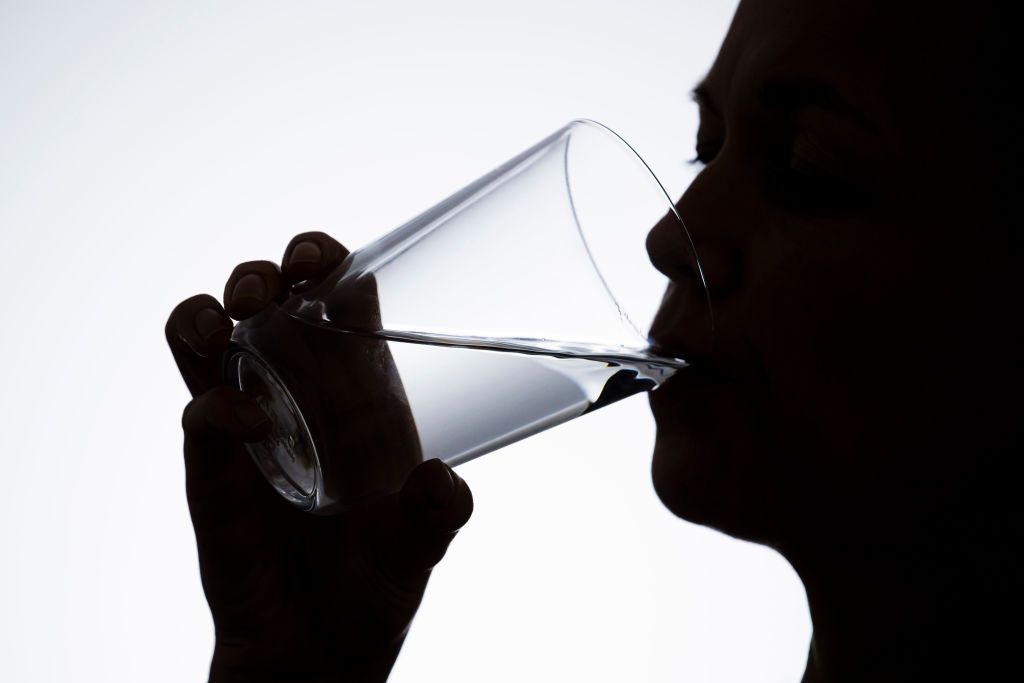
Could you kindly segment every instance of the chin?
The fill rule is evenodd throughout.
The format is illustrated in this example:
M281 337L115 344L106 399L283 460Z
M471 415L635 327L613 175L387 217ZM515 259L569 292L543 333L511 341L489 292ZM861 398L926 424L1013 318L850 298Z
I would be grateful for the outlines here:
M664 505L675 515L690 522L710 527L737 538L775 546L779 536L781 511L779 506L781 478L777 467L779 459L768 445L770 441L757 426L756 416L737 401L735 388L722 385L711 391L702 389L703 400L691 392L678 396L652 394L651 402L657 425L657 434L652 463L652 478L655 491Z

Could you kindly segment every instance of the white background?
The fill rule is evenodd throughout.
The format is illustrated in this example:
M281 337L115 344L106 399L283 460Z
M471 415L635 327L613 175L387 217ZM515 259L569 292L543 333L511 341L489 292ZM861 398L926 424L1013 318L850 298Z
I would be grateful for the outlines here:
M339 2L131 3L3 1L0 8L0 288L6 299L0 338L4 492L0 499L0 679L7 681L204 681L213 642L184 498L179 419L187 394L163 341L163 323L177 301L204 290L218 296L234 263L261 258L277 260L293 233L322 228L354 248L384 233L577 116L593 117L615 128L640 150L674 195L683 190L695 127L695 110L686 93L712 62L735 7L730 0ZM434 576L392 681L799 681L811 628L803 588L789 565L774 552L677 520L659 504L648 477L654 426L641 395L460 467L475 492L477 511Z

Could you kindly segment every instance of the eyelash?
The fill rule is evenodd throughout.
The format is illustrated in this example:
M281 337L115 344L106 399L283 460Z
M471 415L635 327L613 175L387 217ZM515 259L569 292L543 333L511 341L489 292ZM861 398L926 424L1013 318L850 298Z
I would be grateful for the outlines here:
M715 158L716 154L710 154L705 150L697 149L693 158L686 161L686 163L692 165L703 168Z

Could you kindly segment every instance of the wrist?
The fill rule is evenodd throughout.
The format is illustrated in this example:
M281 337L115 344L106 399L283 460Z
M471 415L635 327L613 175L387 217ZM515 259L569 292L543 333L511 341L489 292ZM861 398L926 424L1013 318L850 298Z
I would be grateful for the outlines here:
M365 651L346 655L336 650L331 657L319 657L310 652L282 653L271 653L265 648L237 642L224 642L219 638L214 649L209 675L208 683L279 683L286 681L297 683L351 683L355 681L370 683L385 683L400 649L400 643L377 652Z
M294 681L298 683L341 683L342 677L338 674L334 673L319 665L315 666L308 653L296 653L292 656L288 656L283 653L273 653L264 648L231 640L224 642L218 637L211 662L208 683L279 683L283 681Z

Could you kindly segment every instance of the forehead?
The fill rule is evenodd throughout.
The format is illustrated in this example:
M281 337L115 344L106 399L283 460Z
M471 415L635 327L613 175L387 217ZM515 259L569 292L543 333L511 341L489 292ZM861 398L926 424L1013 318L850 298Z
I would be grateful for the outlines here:
M891 76L886 72L890 22L871 3L845 0L742 0L718 55L705 81L704 87L722 108L729 108L772 79L821 81L834 88L848 100L869 112L879 109L884 82Z

